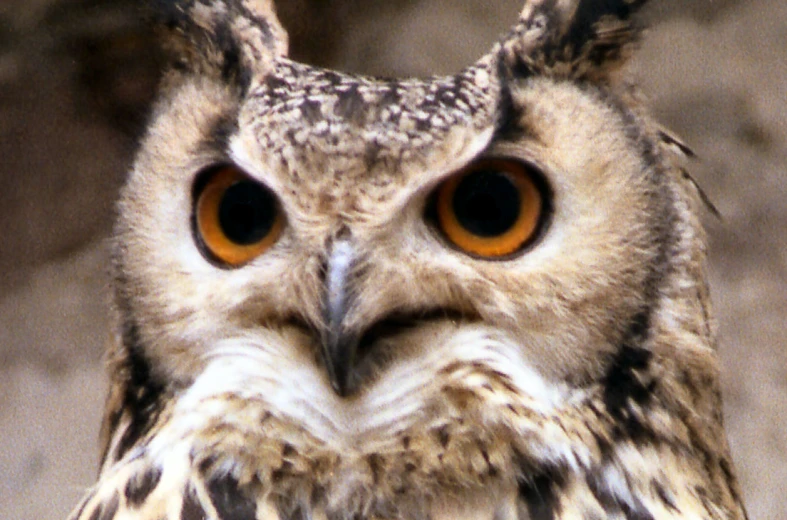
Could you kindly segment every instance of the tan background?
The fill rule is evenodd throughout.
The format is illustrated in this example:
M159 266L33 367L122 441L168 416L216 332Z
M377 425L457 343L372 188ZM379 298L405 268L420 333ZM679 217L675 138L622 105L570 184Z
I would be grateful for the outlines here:
M106 315L106 252L103 243L112 222L112 203L125 172L156 80L156 61L146 29L139 21L137 0L1 0L0 5L0 427L0 518L10 519L62 520L95 476L97 460L96 438L105 385L100 358L109 327ZM787 328L787 71L787 3L782 0L659 0L648 10L647 17L657 23L645 41L637 69L659 117L692 145L701 157L692 170L724 216L724 220L706 219L711 235L711 272L721 336L720 350L729 434L752 520L787 519ZM401 75L452 72L476 59L515 18L521 0L291 0L279 2L286 25L292 29L294 54L299 58L348 70Z

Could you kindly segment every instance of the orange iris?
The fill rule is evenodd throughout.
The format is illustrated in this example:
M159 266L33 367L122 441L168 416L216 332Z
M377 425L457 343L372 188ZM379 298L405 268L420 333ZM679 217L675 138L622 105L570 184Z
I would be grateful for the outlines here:
M198 191L195 209L196 230L200 241L212 259L224 264L235 267L245 264L263 253L278 240L284 224L284 217L275 195L264 185L252 179L235 166L222 166L208 173L208 177Z
M531 168L520 162L507 159L482 159L461 170L439 186L436 195L436 212L438 227L450 242L465 253L484 258L501 258L518 252L536 236L545 209L544 197Z

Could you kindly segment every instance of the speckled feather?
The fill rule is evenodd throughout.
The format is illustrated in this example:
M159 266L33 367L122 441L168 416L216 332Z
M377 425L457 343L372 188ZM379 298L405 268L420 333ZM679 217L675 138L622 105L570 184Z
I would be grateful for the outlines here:
M621 70L641 31L631 17L644 0L536 0L526 2L519 23L489 54L454 77L384 81L313 68L286 59L286 38L269 0L181 1L153 3L172 61L154 117L120 202L113 258L119 338L110 355L111 386L103 432L104 459L99 480L72 515L72 520L157 519L476 519L563 520L582 518L733 520L746 518L722 423L714 331L705 272L705 238L698 217L703 199L680 161L688 149L654 123ZM488 263L448 248L423 222L424 205L439 182L477 157L515 157L543 171L554 199L548 228L539 241L517 257ZM279 196L288 227L274 249L240 269L223 269L202 257L193 241L193 179L205 166L229 162L239 165ZM349 393L334 393L319 346L326 336L332 286L349 284L340 333L360 338L368 353L353 369ZM384 329L403 315L410 321L390 334Z

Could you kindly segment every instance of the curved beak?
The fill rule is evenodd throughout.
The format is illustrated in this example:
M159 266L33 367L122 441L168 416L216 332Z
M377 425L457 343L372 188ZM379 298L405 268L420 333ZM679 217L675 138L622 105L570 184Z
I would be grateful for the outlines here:
M349 241L343 239L334 242L325 270L325 281L323 303L323 312L324 326L321 339L323 356L332 386L339 396L343 397L349 394L355 386L354 370L360 337L356 332L348 330L345 325L345 319L352 305L352 293L348 283L355 260L353 248Z

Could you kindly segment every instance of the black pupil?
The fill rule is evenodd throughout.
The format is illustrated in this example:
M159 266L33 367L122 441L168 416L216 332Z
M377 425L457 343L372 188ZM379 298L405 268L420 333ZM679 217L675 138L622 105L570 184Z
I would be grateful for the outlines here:
M521 198L516 184L503 172L491 169L473 172L462 179L456 189L453 199L453 210L456 217L461 226L474 235L484 237L494 237L502 235L511 229L519 217L521 209Z
M276 218L276 202L272 194L262 186L251 181L239 181L229 187L226 191L220 203L218 216L220 225L227 238L234 243L240 245L252 245L264 239L271 230Z

